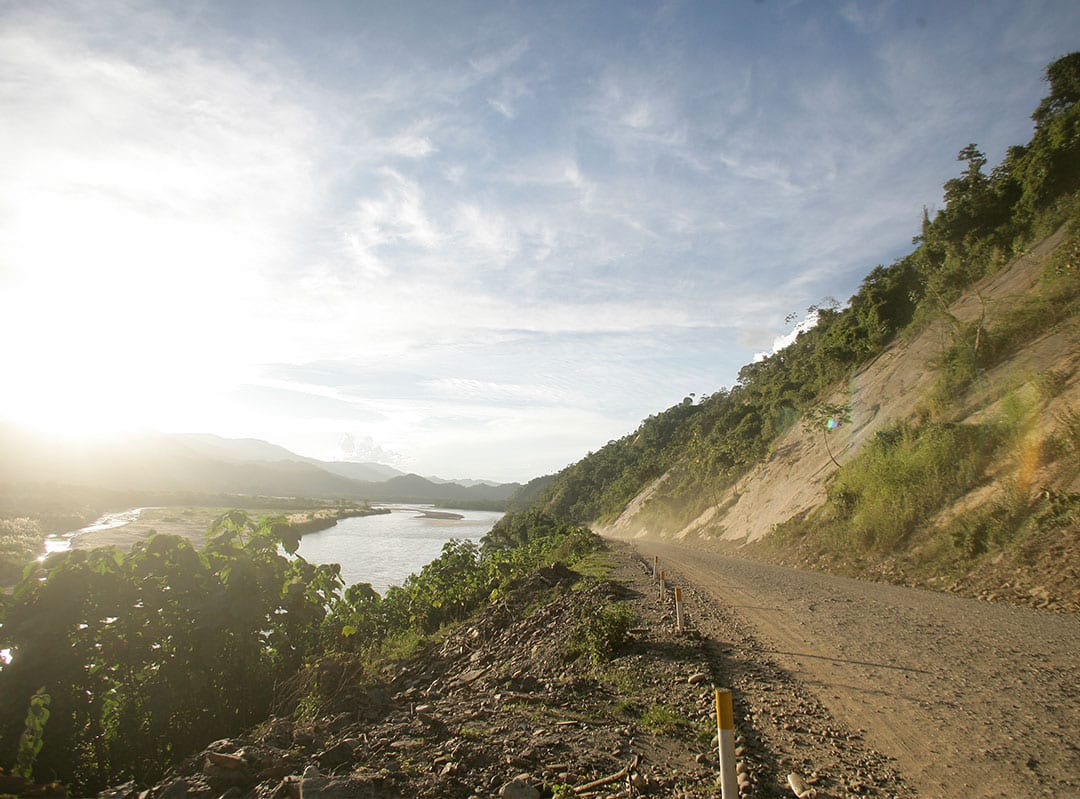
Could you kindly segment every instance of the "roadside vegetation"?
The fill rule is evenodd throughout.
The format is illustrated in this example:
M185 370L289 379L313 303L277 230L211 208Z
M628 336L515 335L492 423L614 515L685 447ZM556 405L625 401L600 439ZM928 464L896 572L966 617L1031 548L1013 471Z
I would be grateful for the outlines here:
M253 518L241 510L217 518L200 549L178 535L156 535L124 552L111 548L55 553L27 572L10 596L0 597L0 687L0 763L15 765L38 782L60 782L85 795L132 778L150 785L170 766L212 740L238 734L276 710L313 715L347 683L375 673L383 662L410 654L420 643L494 599L520 576L553 559L571 563L593 550L597 539L589 532L538 513L508 518L483 545L453 541L423 570L380 596L367 583L344 588L337 565L313 565L294 555L300 534L281 517ZM50 712L35 734L27 739L27 713L43 706Z

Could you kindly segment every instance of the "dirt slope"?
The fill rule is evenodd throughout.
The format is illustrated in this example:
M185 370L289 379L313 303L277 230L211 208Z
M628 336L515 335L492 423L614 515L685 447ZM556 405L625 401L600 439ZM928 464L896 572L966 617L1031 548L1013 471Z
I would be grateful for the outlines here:
M657 483L648 488L611 524L593 526L601 534L617 537L662 538L680 541L697 539L743 543L760 540L775 526L824 503L826 482L835 470L821 433L808 433L798 424L777 441L770 458L740 480L700 516L681 529L654 529L640 521L639 512ZM840 463L850 459L871 436L891 423L916 416L935 380L934 362L951 342L953 322L944 318L928 325L914 336L894 342L874 360L862 367L831 401L851 407L851 423L829 433L829 448ZM1043 415L1049 422L1062 407L1080 407L1080 345L1075 324L1071 329L1043 337L1014 358L995 369L983 383L988 393L1021 383L1037 373L1052 368L1065 376L1067 385ZM1036 286L1043 263L1064 238L1060 230L993 275L981 281L948 309L959 323L974 321L984 314L988 324ZM1060 489L1077 491L1080 483L1074 476ZM994 397L982 396L972 403L972 413Z

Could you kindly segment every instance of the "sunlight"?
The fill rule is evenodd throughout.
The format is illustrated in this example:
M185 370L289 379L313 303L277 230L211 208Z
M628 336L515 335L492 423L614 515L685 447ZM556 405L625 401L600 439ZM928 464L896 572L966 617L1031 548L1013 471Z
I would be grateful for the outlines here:
M245 304L234 301L237 296L259 297L259 284L246 267L241 247L213 220L170 220L132 211L110 197L40 193L20 209L20 234L12 243L13 262L19 270L0 304L0 330L12 345L0 357L6 373L21 376L0 396L0 414L40 428L73 434L125 431L196 416L207 406L202 398L246 376L259 328Z

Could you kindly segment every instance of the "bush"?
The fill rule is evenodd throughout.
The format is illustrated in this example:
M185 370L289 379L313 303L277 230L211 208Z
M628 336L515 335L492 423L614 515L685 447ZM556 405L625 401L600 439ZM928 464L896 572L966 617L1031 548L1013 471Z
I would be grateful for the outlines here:
M577 634L583 649L589 656L592 662L597 665L610 659L628 641L630 629L634 626L636 620L633 611L628 605L621 603L605 603L596 608L587 608L582 611L578 621Z

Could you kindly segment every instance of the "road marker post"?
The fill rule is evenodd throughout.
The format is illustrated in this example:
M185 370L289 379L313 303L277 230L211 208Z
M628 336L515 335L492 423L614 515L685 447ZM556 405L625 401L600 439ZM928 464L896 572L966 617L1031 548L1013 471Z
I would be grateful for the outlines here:
M715 688L715 697L722 799L739 799L736 763L732 692L728 689Z
M662 602L665 597L665 580L664 571L660 569L659 576L659 598Z
M652 575L653 579L657 579L659 570L659 556L654 556Z
M682 633L684 628L683 621L682 596L680 587L675 587L674 592L676 615L676 631Z

